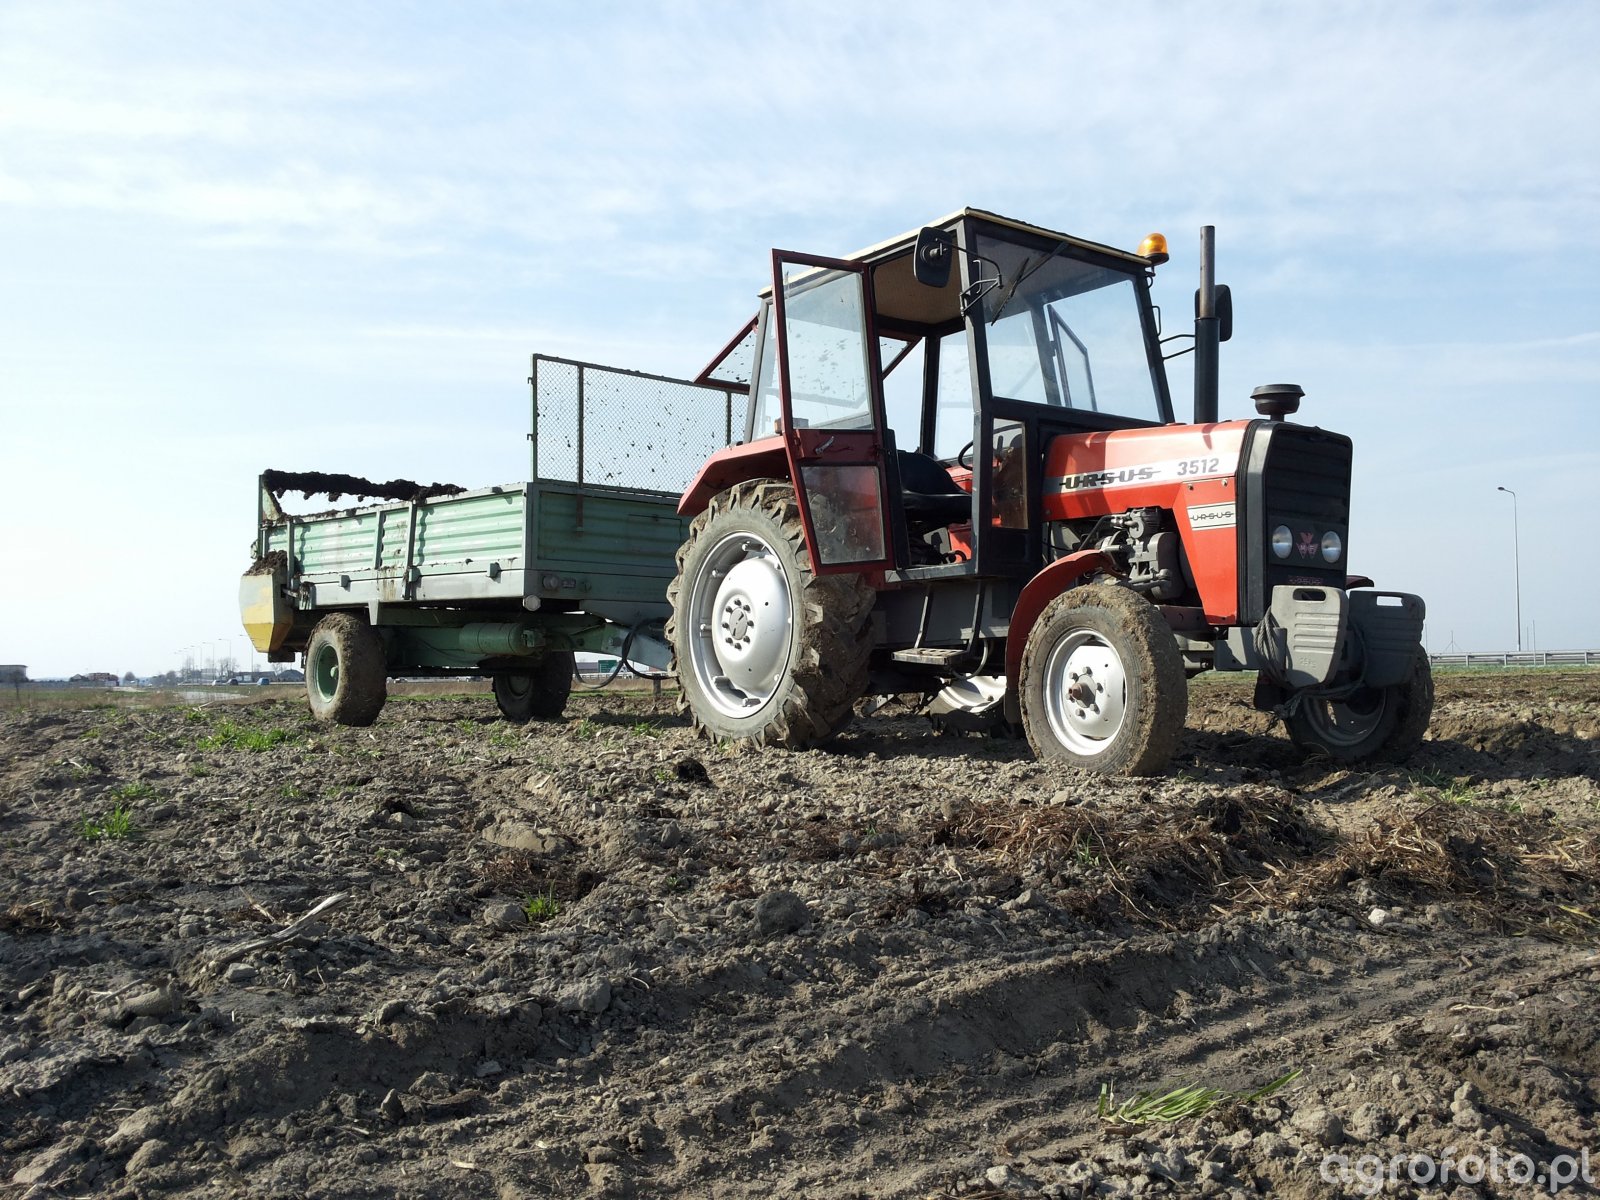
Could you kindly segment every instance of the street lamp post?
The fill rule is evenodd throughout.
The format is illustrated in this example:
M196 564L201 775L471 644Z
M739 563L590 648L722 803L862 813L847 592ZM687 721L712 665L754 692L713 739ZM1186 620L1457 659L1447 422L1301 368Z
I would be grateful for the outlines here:
M1497 490L1510 495L1513 501L1514 541L1514 567L1517 632L1517 648L1519 655L1522 651L1522 628L1520 604L1520 527L1518 513L1517 492L1500 485Z

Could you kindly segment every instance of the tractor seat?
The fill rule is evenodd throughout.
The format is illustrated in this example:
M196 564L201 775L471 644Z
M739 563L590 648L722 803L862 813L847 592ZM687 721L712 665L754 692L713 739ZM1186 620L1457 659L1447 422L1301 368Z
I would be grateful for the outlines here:
M971 512L971 496L954 482L944 465L931 455L897 449L896 454L902 492L903 509L909 525L916 529L927 530L968 520Z

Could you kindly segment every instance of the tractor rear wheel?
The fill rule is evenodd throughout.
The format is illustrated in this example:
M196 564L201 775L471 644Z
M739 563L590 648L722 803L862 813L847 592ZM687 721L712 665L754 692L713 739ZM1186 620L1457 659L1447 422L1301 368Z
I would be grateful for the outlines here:
M333 613L321 619L313 631L305 652L305 680L310 707L317 720L351 726L369 726L376 720L385 703L387 670L384 646L374 628L351 613Z
M1430 720L1434 696L1431 668L1426 653L1418 651L1411 677L1403 683L1379 688L1362 688L1339 700L1305 696L1284 718L1290 738L1300 748L1340 762L1352 763L1369 760L1402 762L1421 744Z
M1187 689L1182 659L1168 624L1147 600L1122 586L1101 583L1075 587L1047 604L1030 632L1022 656L1019 697L1025 731L1036 755L1106 774L1149 775L1165 768L1182 734L1187 712Z
M571 651L549 651L531 670L493 675L492 681L493 693L500 712L506 720L516 724L525 724L534 719L549 720L561 717L573 686L574 657Z
M707 735L795 749L813 745L833 735L851 719L854 702L866 691L875 593L855 574L814 575L810 568L795 490L785 481L755 479L718 493L693 523L677 558L678 572L667 593L673 611L665 630L676 660L682 704Z

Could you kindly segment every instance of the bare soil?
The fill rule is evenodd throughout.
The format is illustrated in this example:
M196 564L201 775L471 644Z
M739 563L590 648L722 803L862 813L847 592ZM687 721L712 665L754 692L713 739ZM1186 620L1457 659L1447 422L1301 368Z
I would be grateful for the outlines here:
M499 722L487 697L394 699L372 729L322 727L282 694L207 705L7 709L0 719L0 1193L43 1196L802 1196L1359 1195L1367 1185L1329 1173L1327 1155L1599 1157L1600 673L1442 675L1431 739L1412 764L1352 770L1301 758L1234 681L1195 683L1186 738L1165 777L1114 781L1038 764L1018 741L934 736L922 720L889 712L858 720L827 749L801 753L723 748L696 739L666 698L623 692L576 696L565 721L519 728ZM1241 1094L1296 1071L1272 1094L1168 1123L1112 1112L1130 1097L1193 1084ZM1384 1195L1546 1195L1538 1182L1412 1184L1403 1170Z

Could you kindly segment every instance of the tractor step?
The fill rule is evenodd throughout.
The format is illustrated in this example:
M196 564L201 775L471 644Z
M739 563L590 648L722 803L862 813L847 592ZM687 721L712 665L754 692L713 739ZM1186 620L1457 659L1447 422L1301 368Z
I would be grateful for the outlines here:
M965 648L911 648L892 652L892 660L909 664L939 667L948 666L968 653Z

